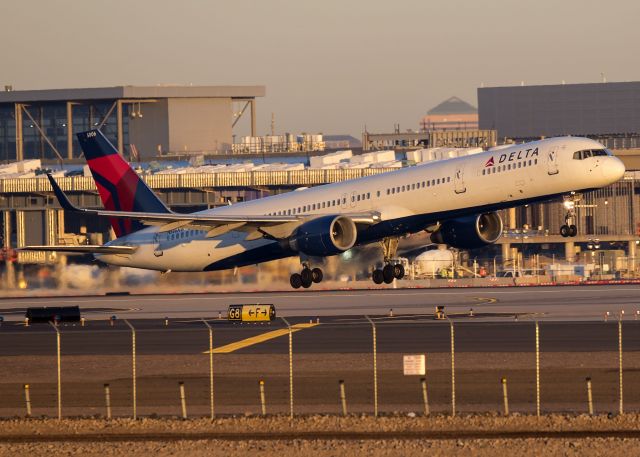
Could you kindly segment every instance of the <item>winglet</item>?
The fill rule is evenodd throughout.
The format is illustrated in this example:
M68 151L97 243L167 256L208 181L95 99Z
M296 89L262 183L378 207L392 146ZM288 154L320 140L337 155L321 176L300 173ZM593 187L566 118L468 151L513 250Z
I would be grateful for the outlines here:
M60 204L64 210L73 211L77 212L81 210L73 205L57 183L54 179L51 174L47 173L47 177L53 189L55 195Z

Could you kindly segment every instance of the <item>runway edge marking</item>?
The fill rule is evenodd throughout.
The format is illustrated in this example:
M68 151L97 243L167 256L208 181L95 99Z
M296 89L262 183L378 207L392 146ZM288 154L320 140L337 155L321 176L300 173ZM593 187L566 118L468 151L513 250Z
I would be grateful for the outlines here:
M213 349L213 353L217 354L224 353L229 353L251 346L288 334L290 330L287 328L272 331L222 346ZM292 332L296 332L301 330L319 325L316 323L300 323L292 326ZM209 354L209 350L202 352L205 354Z

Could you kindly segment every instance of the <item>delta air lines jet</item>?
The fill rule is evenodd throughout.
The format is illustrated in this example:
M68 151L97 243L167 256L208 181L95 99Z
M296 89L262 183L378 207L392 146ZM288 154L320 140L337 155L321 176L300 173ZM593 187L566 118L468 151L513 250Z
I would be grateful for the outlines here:
M80 209L73 205L53 178L49 178L57 199L65 210L109 219L117 238L103 245L63 246L33 246L23 249L91 253L97 259L108 264L163 271L195 272L228 269L299 255L303 269L291 275L290 282L295 289L322 281L322 270L312 265L314 259L340 254L358 245L377 243L381 246L384 267L372 269L372 279L376 284L389 283L404 276L404 268L395 261L399 238L420 231L430 232L433 243L443 243L456 248L471 249L497 242L504 227L496 210L563 197L569 208L579 193L612 184L622 178L625 170L623 163L601 144L590 139L574 137L560 137L504 147L473 155L409 167L377 175L304 189L189 214L174 213L153 193L98 129L77 134L103 203L105 210ZM576 236L571 209L561 230L562 236Z

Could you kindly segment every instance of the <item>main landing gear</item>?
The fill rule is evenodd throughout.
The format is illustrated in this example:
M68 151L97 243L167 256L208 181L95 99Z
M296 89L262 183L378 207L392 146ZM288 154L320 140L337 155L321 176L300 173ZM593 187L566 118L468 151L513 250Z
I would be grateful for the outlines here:
M305 288L309 288L313 283L320 283L323 279L323 271L319 268L315 268L311 269L308 265L305 264L301 272L292 274L290 278L290 284L294 289L298 289L301 287Z
M565 217L565 224L561 226L560 233L562 237L575 237L577 234L577 228L574 222L576 214L575 209L575 205L581 198L581 196L573 193L569 196L564 198L564 205L567 211Z
M372 279L375 284L383 284L381 283L391 284L394 279L402 279L405 275L405 270L402 264L393 262L396 256L399 239L396 237L392 238L386 238L379 242L383 250L383 257L385 265L382 269L375 269L372 273Z

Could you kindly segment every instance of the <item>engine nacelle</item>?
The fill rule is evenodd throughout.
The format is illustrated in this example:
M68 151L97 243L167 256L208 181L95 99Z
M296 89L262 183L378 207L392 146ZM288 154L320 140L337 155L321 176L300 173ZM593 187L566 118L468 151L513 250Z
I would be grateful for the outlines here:
M473 249L482 247L496 242L502 234L503 228L503 224L499 215L494 212L477 215L464 217L446 221L440 225L439 229L431 235L431 239L434 243L445 244L455 248L466 249Z
M322 216L307 222L298 227L289 240L289 245L294 251L303 253L310 256L329 256L339 254L353 247L356 242L357 236L357 229L355 223L349 218L345 216L339 216L331 215L329 216Z

